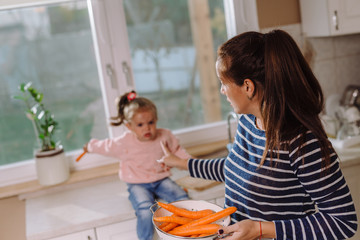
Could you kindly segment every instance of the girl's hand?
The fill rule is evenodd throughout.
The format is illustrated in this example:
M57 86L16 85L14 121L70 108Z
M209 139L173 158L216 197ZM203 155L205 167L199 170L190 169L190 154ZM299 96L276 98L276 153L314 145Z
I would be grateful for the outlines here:
M83 153L76 158L76 162L80 161L81 158L88 152L87 148L87 144L86 143L83 147Z
M259 223L258 221L254 221L247 219L226 227L221 228L219 231L220 238L218 239L231 240L251 240L258 239L260 236L260 228ZM228 236L223 238L221 236Z
M84 143L83 150L84 152L88 152L87 146L88 144L87 142L85 145Z
M187 164L188 160L189 159L182 159L171 153L166 143L160 142L161 147L164 153L164 157L157 161L161 162L170 167L175 167L181 169L187 170L188 168Z

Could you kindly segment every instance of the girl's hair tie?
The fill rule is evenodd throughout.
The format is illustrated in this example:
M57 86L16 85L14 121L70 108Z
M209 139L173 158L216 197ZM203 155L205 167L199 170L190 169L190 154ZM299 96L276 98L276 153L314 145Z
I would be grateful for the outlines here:
M130 91L132 92L128 93L127 98L128 101L130 102L136 98L136 92L134 91Z

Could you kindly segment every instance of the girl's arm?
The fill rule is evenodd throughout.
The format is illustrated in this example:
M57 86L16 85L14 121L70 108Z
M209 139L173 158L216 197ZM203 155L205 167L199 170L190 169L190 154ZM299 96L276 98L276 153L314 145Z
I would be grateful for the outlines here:
M121 148L119 140L107 138L109 139L100 140L96 139L92 139L88 142L84 148L84 150L85 150L90 153L94 153L110 157L118 157L120 154Z

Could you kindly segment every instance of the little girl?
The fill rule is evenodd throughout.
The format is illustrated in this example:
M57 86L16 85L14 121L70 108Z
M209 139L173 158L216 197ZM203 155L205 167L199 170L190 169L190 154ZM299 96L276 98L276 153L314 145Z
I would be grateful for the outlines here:
M113 139L106 139L102 140L92 139L84 146L84 151L108 156L118 158L120 161L119 178L127 183L130 200L137 216L137 235L140 240L149 240L153 239L152 215L150 208L155 202L155 198L160 198L167 202L188 199L186 192L168 177L172 174L167 167L159 161L164 155L160 143L163 142L168 146L172 153L182 158L190 158L189 154L180 146L178 140L169 130L156 127L157 121L157 111L156 107L150 100L141 97L137 97L134 91L122 95L118 102L118 116L113 118L111 124L115 126L125 124L129 131L127 131L122 135Z

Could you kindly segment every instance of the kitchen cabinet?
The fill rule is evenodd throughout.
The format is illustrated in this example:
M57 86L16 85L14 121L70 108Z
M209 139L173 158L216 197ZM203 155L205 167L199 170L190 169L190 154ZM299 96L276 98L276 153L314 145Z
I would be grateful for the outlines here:
M360 33L360 0L354 0L300 0L300 5L301 19L303 31L308 37L333 36L357 33Z
M54 238L48 239L51 240L97 240L94 229L88 229L83 231L70 234Z
M136 228L136 218L129 220L109 225L96 228L96 232L97 234L98 240L132 240L137 239Z
M229 0L224 2L227 30L229 38L246 31L258 31L265 28L270 28L293 24L300 24L300 14L298 0L249 0Z

